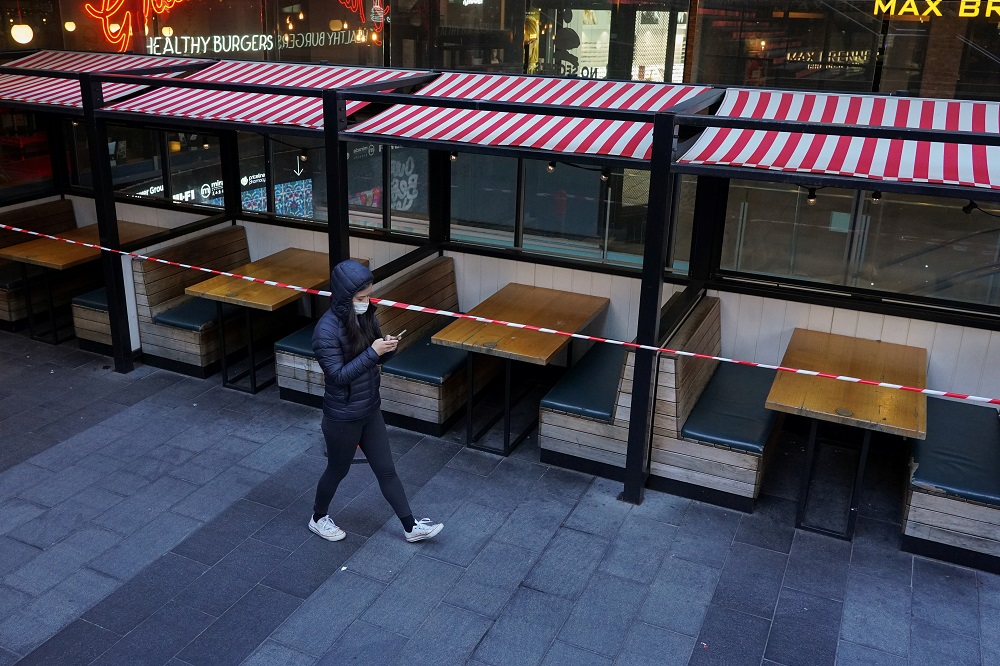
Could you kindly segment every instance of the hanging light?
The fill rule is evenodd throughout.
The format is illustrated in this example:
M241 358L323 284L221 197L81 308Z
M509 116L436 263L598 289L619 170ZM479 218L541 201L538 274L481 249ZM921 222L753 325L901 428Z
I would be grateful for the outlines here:
M546 170L550 173L553 173L556 169L556 162L552 161L547 164Z
M877 190L872 192L870 198L872 203L875 204L879 203L882 197L881 192Z
M334 19L329 22L329 27L331 31L339 31L345 27L342 21Z
M308 156L306 152L304 150L299 156L300 161L305 162L308 160Z
M64 24L64 29L68 32L73 32L76 30L76 26L75 22L71 21L66 21Z
M161 28L161 34L165 37L170 37L172 36L174 32L172 27L170 26L165 26Z
M211 146L207 139L202 143L202 149L207 150L211 148Z
M121 28L120 24L116 23L112 23L108 26L110 31L113 34L117 34Z
M453 152L449 153L449 158L451 162L455 162L457 159L457 153Z
M298 19L300 20L304 20L304 12L300 10L298 14Z
M30 26L24 23L21 13L20 5L18 0L17 6L18 16L18 20L16 24L12 25L10 33L15 42L22 44L28 44L33 39L33 31Z
M962 212L967 215L971 214L974 210L978 209L978 205L973 200L969 200L968 204L962 207Z
M605 182L609 179L610 175L610 171L606 168L601 170L600 175L600 181Z
M811 206L815 205L817 199L816 192L816 188L808 188L807 204Z

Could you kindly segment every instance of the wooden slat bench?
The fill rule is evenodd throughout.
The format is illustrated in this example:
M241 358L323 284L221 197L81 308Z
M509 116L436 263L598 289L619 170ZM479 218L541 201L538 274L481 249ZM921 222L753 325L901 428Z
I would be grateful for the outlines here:
M436 435L444 433L459 416L466 399L465 367L466 353L430 343L430 336L448 322L437 316L395 308L381 307L376 312L383 334L394 334L406 331L396 354L382 366L382 409L387 422ZM306 404L321 405L324 390L324 376L312 353L311 339L313 324L277 342L275 349L279 390L281 398ZM453 258L439 257L403 275L377 285L373 292L376 297L456 311L458 307ZM477 365L477 386L484 385L496 368L490 364L478 364L482 367L482 378Z
M0 213L0 223L55 235L76 228L77 224L72 202L68 200L58 200L28 206ZM25 319L27 314L21 266L18 262L0 259L0 321L13 323ZM8 247L33 240L35 238L19 232L0 230L0 247ZM68 302L72 284L62 279L53 289L56 306L63 306ZM37 289L33 295L32 304L36 312L46 310L48 305L42 289ZM37 275L41 269L29 266L29 275Z
M110 327L109 311L106 288L102 287L72 298L71 304L74 332L79 341L80 348L86 350L108 355L112 354L112 341Z
M908 551L1000 573L1000 416L995 408L939 399L927 399L927 437L923 440L911 440L910 481L904 510L903 547Z
M653 478L650 484L668 491L750 511L761 485L766 448L756 437L737 442L728 430L693 429L685 434L684 427L710 382L716 382L721 389L734 380L743 383L751 379L742 375L740 366L715 377L719 362L661 353L656 388L650 472ZM539 439L542 462L574 467L621 479L625 463L631 407L634 352L599 344L592 348L543 401L540 410ZM720 354L720 306L717 298L704 298L663 346L712 355ZM736 396L746 407L757 408L742 417L759 420L758 431L773 432L776 415L763 407L769 382L761 395ZM714 389L699 406L707 424L713 425L712 411L724 406L714 395L720 391ZM559 392L567 384L577 385L578 399L562 400ZM592 363L588 359L596 353L603 359ZM612 398L607 384L617 387Z
M174 266L134 259L133 270L140 341L144 360L151 365L162 367L199 377L207 377L218 369L221 353L220 341L215 323L216 307L214 302L185 295L185 287L207 279L204 273ZM160 250L155 254L161 258L219 270L231 270L250 261L245 228L239 226L228 227ZM232 324L227 323L227 350L238 350L244 343L244 336L240 318L235 318ZM236 309L231 307L225 316L235 315Z

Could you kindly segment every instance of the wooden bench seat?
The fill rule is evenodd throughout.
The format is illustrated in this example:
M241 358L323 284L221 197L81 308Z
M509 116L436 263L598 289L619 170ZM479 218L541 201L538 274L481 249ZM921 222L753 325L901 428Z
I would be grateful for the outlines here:
M140 341L144 360L149 364L200 377L206 377L218 370L221 358L221 345L215 321L215 303L185 295L185 288L207 279L206 273L133 258L133 270ZM225 271L234 269L250 261L246 232L242 226L231 226L174 245L155 252L159 258ZM231 325L226 326L226 346L229 351L239 350L245 343L242 319L236 318Z
M721 445L722 438L705 437L709 442L684 433L684 427L719 366L719 362L661 353L656 379L651 460L651 485L672 492L750 511L760 488L766 459L764 452L774 447L760 447L763 451L753 451L759 438L747 439L744 447ZM623 348L599 349L610 345L595 345L544 399L540 407L539 440L542 461L622 479L626 456L631 405L634 352ZM663 346L716 356L721 350L720 308L718 298L703 298ZM709 415L708 405L725 408L725 402L709 398L699 411ZM732 378L732 370L725 370L718 380L721 388ZM606 411L612 386L616 387L612 413ZM587 363L594 351L604 358L599 362ZM748 405L756 405L757 395L741 399ZM759 399L759 409L770 415L763 407L767 391ZM759 427L772 432L774 420ZM707 416L705 426L712 426L712 416ZM708 430L702 429L697 434L706 435Z
M77 225L72 202L68 200L57 200L23 207L0 213L0 223L54 235L74 229ZM26 293L23 282L20 262L0 259L0 321L11 323L18 322L27 317ZM53 290L55 305L60 308L68 303L75 286L72 280L57 280ZM31 241L35 238L19 232L0 230L0 247L7 247ZM47 311L48 303L43 289L33 289L32 305L35 312ZM39 274L41 269L29 266L29 276ZM97 273L91 269L92 274L96 277ZM88 284L94 284L95 280L91 280Z
M923 440L911 440L910 482L905 505L903 548L909 551L1000 573L1000 418L996 409L967 403L930 398L927 405L927 437Z
M112 341L110 327L109 308L106 288L102 287L95 290L73 297L71 303L74 332L79 341L80 348L86 350L112 356Z

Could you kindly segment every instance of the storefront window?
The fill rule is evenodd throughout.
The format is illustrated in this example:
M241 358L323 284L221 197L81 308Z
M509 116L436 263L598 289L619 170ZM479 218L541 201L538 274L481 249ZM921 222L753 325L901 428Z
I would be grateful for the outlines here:
M274 212L280 216L313 219L326 219L326 215L317 215L317 209L321 207L325 210L325 175L322 169L324 152L322 140L287 136L282 138L272 137L272 173L274 185Z
M649 191L649 171L643 170L625 169L621 171L611 171L609 179L609 227L607 237L607 256L610 262L640 266L642 262Z
M465 153L459 153L452 169L451 182L452 193L451 200L451 235L453 239L499 246L513 246L517 198L518 159Z
M118 126L108 126L107 149L111 167L112 180L116 191L137 196L162 199L166 195L162 177L160 147L161 132Z
M0 109L0 187L9 188L41 184L51 182L52 175L47 132L39 124L36 115L17 110Z
M382 145L373 143L347 143L348 197L350 225L379 228L383 226L383 166Z
M524 160L524 224L523 245L524 249L549 255L564 255L592 260L602 260L604 242L601 209L602 182L600 178L600 169L532 160Z
M428 235L428 152L424 150L391 146L390 180L391 228L396 231L424 236Z
M241 197L242 209L246 211L267 212L269 208L269 200L267 186L265 155L265 140L263 136L246 132L238 132Z
M170 176L170 197L176 202L220 207L224 206L222 174L218 139L212 135L192 133L167 133L166 138Z

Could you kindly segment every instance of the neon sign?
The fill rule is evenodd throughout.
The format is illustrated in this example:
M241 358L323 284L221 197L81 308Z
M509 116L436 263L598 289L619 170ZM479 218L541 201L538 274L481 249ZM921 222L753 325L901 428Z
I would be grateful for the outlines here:
M102 32L107 42L115 47L120 53L128 50L133 34L133 14L131 10L126 10L118 17L119 12L126 0L101 0L100 7L89 3L84 5L85 11L92 17L101 22ZM147 26L151 12L158 15L168 11L185 0L142 0L141 8L143 26Z
M878 15L883 13L892 16L943 16L939 6L943 0L921 0L922 7L918 7L917 0L875 0L873 14ZM992 14L1000 18L1000 0L959 0L958 4L958 17L972 18L982 16L989 18Z

